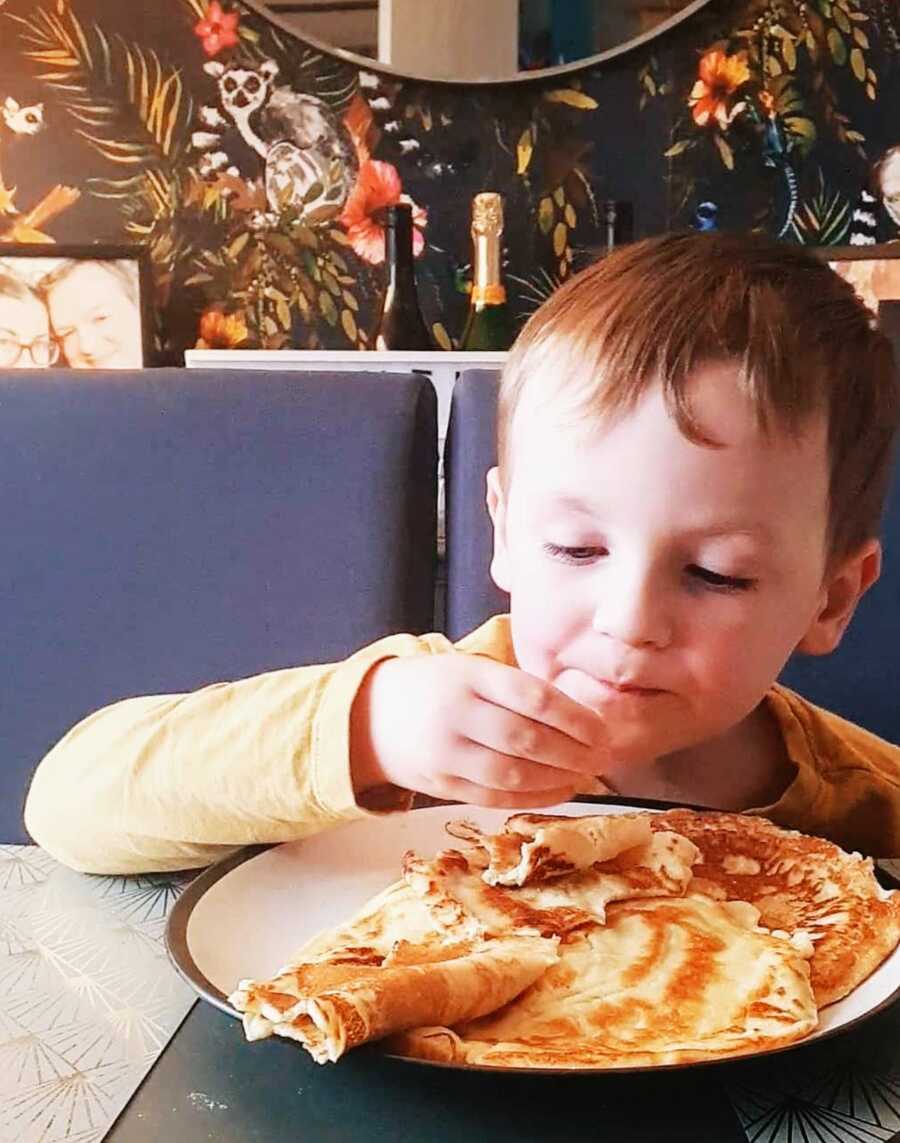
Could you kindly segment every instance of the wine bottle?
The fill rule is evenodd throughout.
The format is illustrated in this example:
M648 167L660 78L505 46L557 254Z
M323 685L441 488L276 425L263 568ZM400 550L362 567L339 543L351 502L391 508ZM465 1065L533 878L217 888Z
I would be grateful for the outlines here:
M515 333L501 272L501 237L503 230L503 201L500 193L484 192L475 196L472 203L471 231L473 240L473 282L469 309L459 346L464 350L507 350L514 339Z
M412 207L408 204L399 203L386 208L385 245L387 279L383 302L374 337L374 348L378 350L432 350L434 346L419 307L414 270Z

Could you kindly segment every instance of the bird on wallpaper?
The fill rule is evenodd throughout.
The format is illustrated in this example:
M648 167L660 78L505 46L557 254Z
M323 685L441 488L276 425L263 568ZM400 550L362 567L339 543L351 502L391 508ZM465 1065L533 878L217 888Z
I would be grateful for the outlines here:
M274 215L292 209L308 224L320 224L339 214L355 182L358 166L355 150L348 131L322 100L275 83L279 68L273 60L266 60L258 67L227 66L218 61L208 61L204 70L216 79L221 109L209 106L201 108L201 119L205 126L221 132L234 125L244 143L264 161L264 183L267 202ZM208 174L220 171L237 174L238 170L224 147L221 133L200 130L193 135L193 146L204 152L200 164L201 173Z
M718 227L718 207L716 203L709 201L704 201L696 207L692 223L692 227L697 230L703 232L716 230Z

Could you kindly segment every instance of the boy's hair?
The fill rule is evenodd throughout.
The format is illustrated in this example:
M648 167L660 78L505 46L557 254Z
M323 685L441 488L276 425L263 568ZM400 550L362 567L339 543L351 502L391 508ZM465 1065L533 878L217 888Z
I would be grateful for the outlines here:
M875 326L875 318L845 281L822 260L801 249L759 235L672 233L619 248L565 282L532 316L513 345L504 370L498 407L498 451L501 482L509 486L513 421L523 397L547 397L581 417L599 417L629 409L658 381L668 408L687 439L714 447L692 416L686 383L698 366L728 358L740 364L739 382L752 401L759 426L765 432L777 424L795 432L819 411L828 417L829 495L828 556L836 562L877 533L890 473L892 445L900 415L900 399L890 342Z

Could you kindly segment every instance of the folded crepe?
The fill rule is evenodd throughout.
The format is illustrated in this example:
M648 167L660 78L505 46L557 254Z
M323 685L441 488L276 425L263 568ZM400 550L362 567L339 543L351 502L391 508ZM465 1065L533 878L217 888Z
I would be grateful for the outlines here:
M513 886L487 883L484 877L484 850L477 845L471 851L445 850L429 861L408 851L403 860L404 879L426 905L437 927L457 938L487 935L531 934L562 937L577 929L603 922L608 903L637 897L680 896L688 886L699 850L689 841L670 831L650 832L647 841L622 850L612 858L554 879L543 879L538 874L535 881ZM624 832L619 841L626 843Z
M652 816L652 829L663 831L675 830L695 844L702 856L691 887L714 898L745 900L759 909L762 925L775 932L807 933L814 946L810 979L819 1009L846 996L878 966L900 942L900 890L887 891L876 881L872 859L846 852L830 841L781 828L761 817L721 812L699 812L679 808Z
M500 1011L452 1027L421 1028L390 1039L387 1050L410 1057L481 1066L558 1068L647 1066L689 1062L782 1046L804 1037L817 1026L808 963L812 943L773 936L757 926L758 912L742 902L720 903L699 895L678 899L634 900L610 905L605 926L595 925L572 934L559 945L560 957L530 987Z
M243 1016L244 1029L249 1041L275 1034L299 1041L318 1063L335 1061L349 1050L365 1042L424 1025L450 1025L471 1020L503 1006L531 984L557 959L557 941L515 936L496 940L449 943L440 938L415 944L400 940L385 958L372 949L340 950L322 953L320 959L290 966L268 981L242 980L228 1000Z
M516 886L556 878L606 862L624 851L649 843L652 835L649 818L647 814L593 815L578 818L551 815L517 814L508 818L501 833L493 835L485 834L476 826L464 821L448 823L447 830L452 836L481 845L486 851L488 864L482 875L486 884Z

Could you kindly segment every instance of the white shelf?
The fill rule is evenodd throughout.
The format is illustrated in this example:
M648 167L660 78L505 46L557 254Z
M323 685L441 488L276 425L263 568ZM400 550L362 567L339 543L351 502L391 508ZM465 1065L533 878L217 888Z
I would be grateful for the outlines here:
M185 363L188 368L257 370L264 371L336 371L348 369L379 372L423 372L428 374L436 390L438 401L438 435L442 447L446 434L452 388L460 371L476 368L501 369L506 360L507 352L437 351L282 350L264 350L190 349L185 352Z

